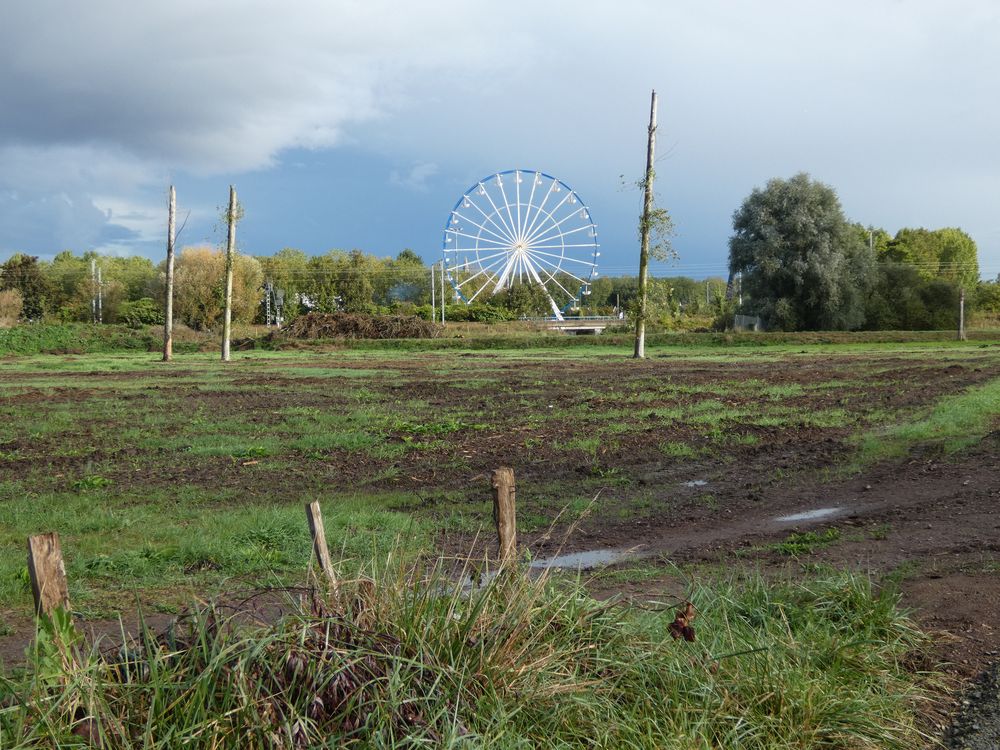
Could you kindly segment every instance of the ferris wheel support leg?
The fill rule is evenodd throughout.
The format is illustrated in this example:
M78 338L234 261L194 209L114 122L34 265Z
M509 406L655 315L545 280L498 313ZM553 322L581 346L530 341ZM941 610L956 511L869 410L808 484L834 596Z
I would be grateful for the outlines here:
M551 296L549 296L548 299L554 315L556 319L560 322L564 320L564 316Z

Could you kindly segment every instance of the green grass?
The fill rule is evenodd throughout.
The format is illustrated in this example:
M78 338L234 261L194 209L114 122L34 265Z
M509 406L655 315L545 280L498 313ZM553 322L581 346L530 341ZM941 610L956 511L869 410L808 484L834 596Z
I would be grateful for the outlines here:
M87 746L71 729L83 722L104 747L190 748L359 747L555 747L798 750L803 748L903 750L925 744L914 708L929 699L932 687L906 671L907 660L921 645L921 636L897 609L898 596L888 587L876 592L868 579L855 575L829 575L795 583L740 577L695 587L688 593L697 610L695 643L670 637L673 606L647 611L596 602L574 584L507 574L465 593L439 573L430 575L392 562L370 567L371 582L349 579L321 611L298 610L275 624L220 626L220 614L201 610L161 646L150 639L123 658L105 662L92 653L65 650L75 634L62 618L42 629L32 668L20 677L0 679L0 746L15 749ZM265 543L283 541L281 531Z
M839 529L832 527L822 531L792 532L781 542L775 545L774 549L782 555L797 556L811 554L817 550L827 547L839 541L841 534Z
M473 351L340 348L333 351L239 352L225 365L214 352L183 354L165 365L153 351L9 357L0 373L6 419L0 421L0 614L23 609L29 600L22 580L24 538L50 529L61 533L80 607L124 607L135 594L150 606L179 591L223 591L232 579L261 580L296 576L306 547L261 556L235 540L246 519L270 511L296 519L305 500L344 504L329 519L343 526L353 557L412 527L415 537L473 532L490 526L489 471L508 462L518 471L518 512L526 531L579 518L579 504L601 492L598 510L623 521L675 513L675 489L691 459L724 485L747 471L785 481L794 469L756 457L801 438L824 442L810 471L829 471L849 440L877 427L880 442L916 414L929 425L906 438L922 444L939 439L945 422L932 415L956 412L952 400L965 404L956 425L978 418L977 437L987 430L985 413L996 410L996 382L938 400L922 390L959 366L963 377L997 368L1000 349L974 343L786 344L758 348L687 344L650 349L650 361L634 364L623 349L589 344L547 349ZM905 395L906 408L864 395ZM723 507L725 494L700 498L704 508ZM128 586L115 584L117 570L133 576ZM166 571L161 580L150 573L158 564Z
M902 456L918 445L931 446L948 453L953 453L976 443L995 426L1000 418L1000 377L955 395L947 396L916 417L901 423L888 425L865 433L858 441L858 453L855 464L857 468L881 460Z

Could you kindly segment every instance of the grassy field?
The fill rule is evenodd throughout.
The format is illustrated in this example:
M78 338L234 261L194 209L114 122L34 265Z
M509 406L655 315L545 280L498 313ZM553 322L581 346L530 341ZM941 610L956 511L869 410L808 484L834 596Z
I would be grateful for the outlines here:
M240 590L301 584L311 556L303 504L319 498L338 570L350 579L365 570L381 583L360 627L408 645L385 666L390 693L366 697L386 710L366 717L360 736L306 722L303 726L377 746L395 746L404 732L441 746L576 746L589 736L600 747L913 747L928 684L905 666L923 639L895 607L894 593L854 574L814 569L781 584L747 572L696 576L682 594L698 606L705 642L687 651L667 636L673 606L634 610L597 604L569 580L487 585L477 603L419 605L411 592L447 590L450 578L424 579L437 556L490 547L490 470L507 464L517 471L519 528L528 557L574 525L605 545L627 544L637 529L684 518L729 518L803 475L831 480L916 449L941 454L972 445L995 427L1000 408L1000 343L993 341L773 341L764 346L725 346L714 341L651 347L647 361L631 361L621 347L595 341L586 345L487 350L422 343L417 352L383 347L240 352L229 365L206 353L183 353L168 365L146 352L8 356L0 378L0 610L6 635L32 630L24 537L53 529L61 535L74 610L88 622L132 611L175 613L196 597L232 597ZM149 692L123 691L98 663L83 659L61 678L83 694L100 696L108 731L154 747L153 735L199 737L197 746L277 746L269 736L240 737L236 717L249 722L260 683L225 682L211 713L149 714L159 692L197 697L238 666L287 659L283 644L307 637L316 621L301 617L205 647L204 631L183 651L184 667L148 684ZM0 711L0 732L43 747L69 725L39 719L38 707L52 687L37 675L1 690L20 696L19 710ZM839 531L791 535L774 549L790 558L838 541ZM664 573L662 563L642 562L603 575L613 586ZM410 670L418 658L432 664L434 692ZM540 667L534 677L511 666L513 656ZM401 721L412 701L420 705L418 723ZM388 560L406 574L376 570ZM648 695L664 695L669 710ZM146 728L129 725L141 713Z
M998 346L921 344L772 346L763 349L655 348L648 362L630 362L620 350L599 347L521 352L251 352L225 366L210 355L188 354L165 366L147 354L41 356L7 360L0 375L0 394L7 416L0 431L0 609L26 609L29 597L21 548L27 534L57 529L63 537L75 605L92 617L113 613L136 596L153 607L170 607L195 592L210 594L240 582L285 581L302 573L310 546L302 522L302 503L321 499L332 544L348 564L377 556L402 537L415 555L430 547L439 534L469 535L490 524L488 471L511 464L519 476L519 525L526 534L544 529L557 517L568 523L586 510L607 521L680 511L670 485L710 472L734 482L759 470L776 480L797 471L835 472L849 459L869 461L904 450L911 443L982 435L996 411Z

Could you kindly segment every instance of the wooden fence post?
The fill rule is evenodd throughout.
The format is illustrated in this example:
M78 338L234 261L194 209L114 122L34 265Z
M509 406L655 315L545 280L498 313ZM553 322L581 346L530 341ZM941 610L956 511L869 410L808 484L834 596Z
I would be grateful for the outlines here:
M327 544L319 501L314 501L305 505L308 522L313 541L313 546L317 559L332 588L337 588L337 582Z
M56 532L32 536L28 538L28 568L34 601L36 615L51 615L55 609L61 607L68 611L70 607L65 569L61 553L60 541Z
M501 564L506 564L515 560L517 553L516 529L515 482L514 471L507 467L501 467L492 472L492 486L494 493L494 501L493 514L499 540L499 547Z

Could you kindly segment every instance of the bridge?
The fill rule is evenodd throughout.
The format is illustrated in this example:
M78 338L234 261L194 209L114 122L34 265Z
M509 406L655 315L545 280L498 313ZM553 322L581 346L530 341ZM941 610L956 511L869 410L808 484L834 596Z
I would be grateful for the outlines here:
M594 335L602 333L606 327L624 323L624 320L614 316L590 316L566 317L561 320L551 316L537 320L539 324L553 330L559 330L568 334L579 335Z

